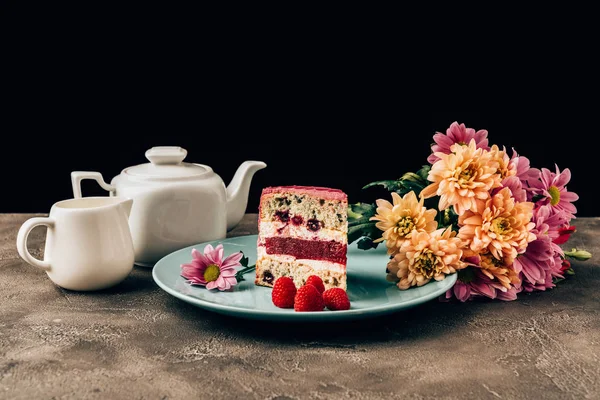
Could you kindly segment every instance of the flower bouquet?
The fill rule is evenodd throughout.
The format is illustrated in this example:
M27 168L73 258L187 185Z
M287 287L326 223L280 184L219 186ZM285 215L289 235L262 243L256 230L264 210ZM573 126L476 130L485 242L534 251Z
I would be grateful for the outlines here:
M481 297L504 300L515 300L518 293L550 289L573 272L568 258L583 260L591 258L590 253L575 249L564 251L561 247L575 230L570 221L575 220L577 195L566 189L571 177L569 169L554 170L530 168L530 161L513 150L510 155L506 148L488 144L488 131L476 131L454 121L445 133L436 133L433 137L432 153L419 171L404 174L400 179L379 181L368 184L363 189L380 185L391 192L391 202L381 198L372 203L358 203L348 206L349 243L356 241L359 248L367 250L385 242L390 259L386 267L387 279L403 290L423 285L433 280L443 280L447 274L458 273L457 283L446 293L445 298L465 301Z

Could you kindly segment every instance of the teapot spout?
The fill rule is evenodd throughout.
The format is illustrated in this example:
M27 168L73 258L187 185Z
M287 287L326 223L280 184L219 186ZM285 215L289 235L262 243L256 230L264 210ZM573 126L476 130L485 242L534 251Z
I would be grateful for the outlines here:
M246 210L248 200L251 181L254 174L267 166L264 162L256 161L244 161L238 168L233 178L227 188L227 229L228 231L232 229L240 222L244 215Z

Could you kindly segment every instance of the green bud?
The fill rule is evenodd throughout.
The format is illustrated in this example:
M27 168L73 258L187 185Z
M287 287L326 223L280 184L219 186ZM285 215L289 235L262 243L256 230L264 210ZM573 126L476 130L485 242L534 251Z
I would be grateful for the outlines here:
M422 180L420 176L414 173L410 172L406 173L399 179L413 182L421 182Z
M590 252L583 250L578 250L574 248L569 252L565 252L565 255L579 261L584 261L590 259L592 255L591 254Z
M449 225L450 223L450 210L448 207L447 209L443 211L443 225Z

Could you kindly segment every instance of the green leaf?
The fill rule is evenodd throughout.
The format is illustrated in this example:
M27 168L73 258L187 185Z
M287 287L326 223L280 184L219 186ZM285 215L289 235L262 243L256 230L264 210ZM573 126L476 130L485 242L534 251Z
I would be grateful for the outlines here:
M243 268L237 271L235 277L238 282L245 280L243 276L243 275L247 273L255 270L255 265L249 266L248 267L249 262L249 258L241 251L239 252L243 255L240 261L240 263Z
M538 194L533 196L531 201L534 203L536 203L540 200L545 198L545 196L541 195Z
M366 189L371 187L380 185L384 187L387 190L391 192L394 191L394 192L399 190L401 184L401 180L381 180L383 181L378 181L370 183L362 187L364 188L361 189Z
M348 243L352 243L357 240L363 237L367 237L373 240L380 238L382 233L376 226L376 221L366 221L359 224L349 225L348 232Z
M367 250L376 248L380 244L378 243L374 243L373 239L369 237L363 237L357 242L357 247L362 250Z
M362 214L357 213L353 211L351 206L349 206L347 212L348 220L354 220L362 218Z
M349 220L357 220L365 218L370 218L376 214L376 207L374 204L366 203L360 203L350 204L348 208L348 212L349 224L351 221Z
M243 256L240 261L240 264L244 267L248 267L249 258L248 257L244 255L243 251L239 251L241 252Z
M430 183L427 178L431 169L431 165L424 165L418 172L417 170L417 175L419 175L422 179L424 181L428 184Z
M417 196L418 197L420 193L423 189L425 186L424 184L420 182L406 181L402 181L402 189L400 193L398 194L406 195L404 194L411 192L409 191L414 191Z
M564 272L568 275L575 275L575 271L571 268L570 268Z

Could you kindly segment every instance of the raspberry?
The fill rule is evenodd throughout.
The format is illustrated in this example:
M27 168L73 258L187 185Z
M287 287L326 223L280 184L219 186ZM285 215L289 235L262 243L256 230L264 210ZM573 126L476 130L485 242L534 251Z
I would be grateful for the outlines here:
M315 286L309 284L303 286L298 289L295 297L294 310L302 312L305 311L323 311L325 305L321 294Z
M283 276L277 279L274 284L271 295L273 304L280 308L294 308L294 300L297 291L296 287L292 278Z
M322 294L325 290L324 284L322 280L319 276L315 275L312 275L307 278L305 285L312 285L316 287L318 291Z
M332 288L327 290L323 294L323 299L326 306L329 310L346 310L350 309L350 302L348 297L346 291L340 288Z

